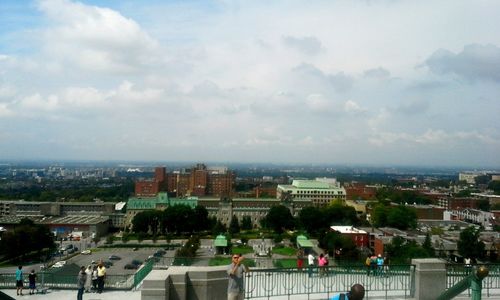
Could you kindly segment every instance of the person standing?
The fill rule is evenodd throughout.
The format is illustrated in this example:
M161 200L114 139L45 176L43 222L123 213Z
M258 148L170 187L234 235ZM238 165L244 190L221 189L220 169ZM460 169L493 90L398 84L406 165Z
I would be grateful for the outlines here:
M325 258L323 253L321 253L318 260L319 271L319 275L322 276L325 274L325 262L326 264Z
M334 296L329 300L361 300L363 299L365 294L365 290L363 286L360 284L354 284L351 288L349 292L345 293L342 293Z
M17 295L23 295L22 291L23 289L23 275L22 266L18 266L18 270L17 268L15 275L16 279L16 289Z
M315 259L312 253L310 252L309 251L308 258L308 274L310 278L312 275L314 265L314 261Z
M77 300L83 300L83 295L87 278L87 274L85 271L85 267L83 266L82 265L78 274L77 281L77 286L78 290L77 295Z
M227 271L229 276L228 285L228 300L244 300L244 273L249 271L248 267L242 263L244 259L241 255L237 254L233 254L232 259L232 263L228 266Z
M383 274L384 258L380 255L382 254L379 254L376 261L377 265L377 268L378 272L377 270L378 275L382 275Z
M97 291L100 295L104 289L104 280L106 277L106 268L102 262L102 260L97 267Z
M89 293L91 289L92 275L92 267L93 266L89 265L88 266L85 271L85 272L87 275L86 281L85 284L85 292Z
M29 293L30 295L34 295L36 290L36 280L37 276L34 269L33 268L31 272L28 276L29 282Z
M304 252L302 248L300 248L297 253L297 269L298 267L299 271L301 271L303 266Z
M370 275L371 263L371 259L370 255L367 255L367 258L365 260L365 264L367 271L367 273L366 273L368 277Z
M96 292L98 287L98 274L97 267L98 266L94 265L92 271L92 275L91 279L92 283L92 288L94 292Z

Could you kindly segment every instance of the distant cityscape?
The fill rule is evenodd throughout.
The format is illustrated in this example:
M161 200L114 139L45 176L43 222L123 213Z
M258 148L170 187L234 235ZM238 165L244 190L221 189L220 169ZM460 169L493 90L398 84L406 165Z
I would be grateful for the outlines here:
M401 199L388 199L395 205L405 205L415 209L421 232L426 232L435 227L452 228L465 228L468 224L483 227L488 250L492 251L500 246L498 233L500 212L500 172L493 170L430 169L407 168L250 165L220 166L207 166L201 163L188 165L179 164L174 167L131 164L100 164L86 163L56 164L30 163L16 164L5 163L0 166L0 226L5 230L15 227L22 219L27 217L39 223L48 225L57 237L63 237L74 232L85 232L86 236L104 236L116 230L131 230L134 217L139 213L150 210L164 210L169 207L181 204L191 207L203 206L210 216L228 227L233 217L241 220L249 218L253 227L257 229L272 207L279 205L287 207L293 217L298 217L301 210L307 207L323 208L336 202L354 208L363 225L371 222L374 205L380 198L380 191L387 188L412 193ZM374 231L365 226L355 233L367 236L360 240L355 236L357 246L382 254L388 236L399 235L422 241L422 235L380 228ZM456 251L456 237L435 236L433 243L449 256Z

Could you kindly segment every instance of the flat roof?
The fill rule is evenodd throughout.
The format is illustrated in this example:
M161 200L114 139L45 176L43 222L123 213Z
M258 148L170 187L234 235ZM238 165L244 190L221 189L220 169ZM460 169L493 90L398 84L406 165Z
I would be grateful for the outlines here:
M331 226L330 228L335 231L342 233L349 234L358 234L356 233L363 234L367 234L367 232L363 230L356 228L352 226Z

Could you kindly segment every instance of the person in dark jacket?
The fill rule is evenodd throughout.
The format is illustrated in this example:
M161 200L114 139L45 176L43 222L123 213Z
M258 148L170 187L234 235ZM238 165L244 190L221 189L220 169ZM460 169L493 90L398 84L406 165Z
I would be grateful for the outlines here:
M78 293L77 294L77 300L83 300L83 295L87 278L87 273L85 272L85 268L83 265L80 269L80 272L78 273L77 282Z

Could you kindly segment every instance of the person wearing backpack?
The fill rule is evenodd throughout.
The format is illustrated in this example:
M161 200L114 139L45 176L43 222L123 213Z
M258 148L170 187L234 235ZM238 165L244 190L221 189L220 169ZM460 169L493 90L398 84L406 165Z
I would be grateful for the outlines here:
M351 288L349 292L345 293L341 293L336 295L329 299L332 300L361 300L363 299L365 294L365 290L363 286L360 284L354 284Z

